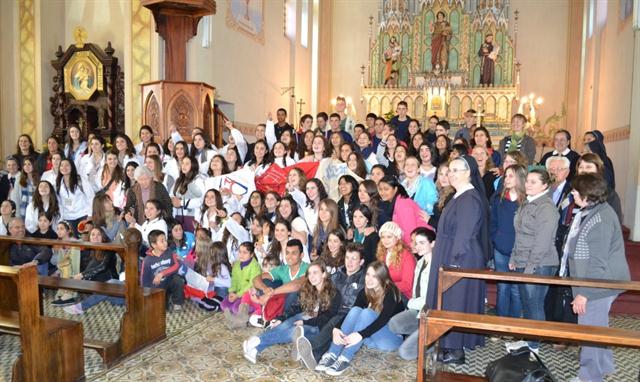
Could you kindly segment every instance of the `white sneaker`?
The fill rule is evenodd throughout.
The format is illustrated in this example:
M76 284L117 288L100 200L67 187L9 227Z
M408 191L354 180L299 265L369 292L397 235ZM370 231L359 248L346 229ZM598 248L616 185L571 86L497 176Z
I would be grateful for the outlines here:
M260 340L257 336L252 336L243 342L243 354L245 358L249 361L254 364L256 363L257 351L256 347L260 344Z
M292 340L293 344L292 351L292 359L296 361L300 360L301 357L300 357L298 345L298 339L304 336L304 330L303 326L295 326Z
M250 325L254 327L263 329L267 327L266 323L263 318L262 315L251 315L248 321Z
M524 341L516 341L514 342L506 342L505 345L507 352L510 353L520 349L524 347L528 347L529 346L528 342Z

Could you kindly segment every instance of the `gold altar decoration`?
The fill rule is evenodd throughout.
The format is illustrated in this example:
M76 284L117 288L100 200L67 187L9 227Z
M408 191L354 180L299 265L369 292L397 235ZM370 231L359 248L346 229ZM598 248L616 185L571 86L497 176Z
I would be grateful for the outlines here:
M80 101L89 100L96 91L104 91L103 74L103 66L99 59L90 51L80 51L74 53L64 67L64 79L65 91L71 94L75 99Z
M87 33L86 29L80 26L78 26L74 29L73 33L74 39L76 43L75 44L77 48L83 48L84 44L88 37L88 33Z
M465 110L474 108L482 115L482 122L496 137L501 136L509 129L511 116L518 105L520 88L519 73L520 66L516 58L516 40L509 33L509 0L496 1L458 0L380 0L378 24L374 26L374 18L370 16L369 59L365 69L361 71L361 100L365 105L368 112L384 115L395 109L399 101L407 102L410 116L426 123L431 114L446 119L454 126L463 123ZM490 33L494 38L489 41L494 51L483 61L481 53ZM490 73L489 82L481 84L482 73ZM517 15L515 27L517 31Z

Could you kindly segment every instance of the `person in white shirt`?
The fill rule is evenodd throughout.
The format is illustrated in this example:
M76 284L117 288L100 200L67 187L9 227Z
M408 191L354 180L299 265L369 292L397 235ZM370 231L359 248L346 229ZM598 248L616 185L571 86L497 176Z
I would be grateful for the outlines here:
M56 181L56 187L58 198L58 202L60 209L61 220L67 221L77 236L78 233L78 223L86 218L86 216L91 215L91 208L94 195L93 187L87 179L88 178L78 175L75 165L73 161L65 158L61 162L58 177Z
M127 223L132 227L136 228L142 235L143 244L149 248L148 234L154 230L161 230L166 236L167 232L167 224L162 215L162 208L160 202L156 199L150 199L145 204L145 222L141 225L137 223L135 218L131 212L127 212L124 217Z
M81 157L82 153L86 150L87 146L87 142L81 139L81 133L80 127L73 125L68 128L68 143L65 144L64 150L64 154L65 158L69 158L73 161Z
M217 150L209 149L210 145L206 137L203 133L196 133L194 136L192 145L190 155L197 160L200 171L200 173L205 174L209 168L209 164L212 158L217 154Z
M41 180L45 180L55 187L57 176L58 176L59 168L62 158L62 153L56 152L51 155L52 168L44 172L41 177Z
M148 144L154 142L154 133L151 127L147 125L143 125L139 130L139 134L140 142L134 146L137 154L137 155L141 156L145 154L144 153Z
M0 235L8 235L9 233L8 229L10 221L15 217L16 211L16 206L14 202L10 200L4 200L0 205Z
M135 148L132 141L125 133L119 133L115 135L114 145L118 153L118 157L121 167L125 168L128 163L134 162L139 164Z
M35 232L38 228L38 221L40 213L46 213L52 224L52 226L57 226L57 224L60 219L60 212L57 199L53 185L47 181L41 180L38 184L36 191L34 192L32 200L27 207L25 217L25 227L29 233Z
M105 144L103 139L95 134L89 141L89 152L80 158L77 170L80 176L92 179L100 178L98 177L102 172L106 157L104 151Z
M199 171L198 161L191 157L187 156L181 160L181 171L179 176L169 193L174 209L174 217L183 224L184 231L193 232L194 228L194 217L198 207L201 205L204 192L204 180Z

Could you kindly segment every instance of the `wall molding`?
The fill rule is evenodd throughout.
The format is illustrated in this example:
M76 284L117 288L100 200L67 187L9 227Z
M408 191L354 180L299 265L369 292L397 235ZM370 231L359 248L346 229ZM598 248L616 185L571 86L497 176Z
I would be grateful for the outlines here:
M131 85L131 101L127 103L131 107L132 125L129 130L133 137L137 137L138 132L142 122L142 104L140 83L151 82L151 50L152 22L151 11L141 5L140 0L133 0L131 3L131 77L129 81Z
M20 61L20 115L21 129L22 133L30 135L36 145L39 141L37 136L36 125L36 116L37 112L36 97L36 92L35 47L36 43L35 34L35 4L34 0L19 0L19 7Z
M607 143L619 141L629 140L630 136L630 125L626 125L621 127L605 131L602 132L605 138L605 142Z

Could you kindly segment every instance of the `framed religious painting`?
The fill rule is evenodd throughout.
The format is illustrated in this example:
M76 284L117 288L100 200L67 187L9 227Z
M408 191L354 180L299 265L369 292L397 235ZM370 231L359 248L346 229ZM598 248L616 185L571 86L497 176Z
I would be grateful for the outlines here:
M227 26L248 36L259 43L264 44L265 38L264 26L265 4L265 0L229 0L226 19Z
M101 91L104 89L103 78L103 65L91 51L80 51L74 53L64 67L65 91L73 96L76 100L83 101L89 100L96 91Z

